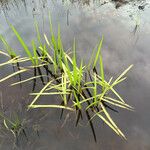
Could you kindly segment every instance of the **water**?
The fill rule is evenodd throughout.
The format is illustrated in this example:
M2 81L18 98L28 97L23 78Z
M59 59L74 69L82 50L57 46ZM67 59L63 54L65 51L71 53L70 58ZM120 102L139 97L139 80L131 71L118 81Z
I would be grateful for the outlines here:
M0 1L1 6L0 21L0 33L4 35L9 43L12 45L18 54L24 55L24 53L11 30L10 30L6 20L13 24L26 42L30 46L30 42L36 35L34 28L34 19L36 18L40 26L40 31L47 33L49 32L48 20L48 11L50 10L54 26L54 30L57 31L57 24L60 23L63 42L66 49L70 47L75 36L77 43L78 58L84 58L85 62L89 60L94 45L98 42L102 35L104 35L104 42L102 50L105 70L107 77L115 76L131 64L134 64L134 68L128 73L128 79L118 87L118 91L122 94L125 100L130 104L135 107L135 112L124 111L120 110L119 114L112 113L112 115L121 129L123 130L127 137L127 141L122 140L111 131L108 127L98 120L94 120L98 142L94 142L92 134L89 127L84 121L76 128L74 125L74 114L70 114L63 120L59 120L60 111L53 109L54 110L45 109L33 110L30 112L26 112L26 104L32 99L28 95L32 88L30 84L25 84L20 90L20 86L12 87L8 87L8 83L18 79L12 79L0 85L0 97L3 103L6 113L9 116L12 112L16 112L22 119L24 119L28 140L22 135L19 142L17 149L30 150L34 149L41 150L57 149L74 150L121 150L150 150L150 145L149 141L150 137L150 128L149 130L150 120L149 118L150 114L149 108L150 104L150 96L149 92L150 86L150 82L149 78L150 74L149 70L150 66L149 57L150 57L149 46L149 41L150 29L149 25L150 21L150 10L149 1L133 1L117 9L115 7L115 3L111 3L109 2L102 6L103 2L95 1L78 1L74 2L57 0L58 1L44 0L21 0L15 1L12 0L8 1ZM13 149L14 143L12 134L5 130L6 133L0 136L1 141L0 145L0 149L7 150ZM7 72L11 72L10 68L4 68L3 72L0 73L0 77ZM148 3L143 10L139 10L138 6L144 5L142 3ZM138 27L136 30L136 23L140 22ZM1 57L0 62L3 62L5 59ZM37 88L40 89L40 83ZM39 131L39 137L38 135L37 130ZM1 42L0 47L2 47Z

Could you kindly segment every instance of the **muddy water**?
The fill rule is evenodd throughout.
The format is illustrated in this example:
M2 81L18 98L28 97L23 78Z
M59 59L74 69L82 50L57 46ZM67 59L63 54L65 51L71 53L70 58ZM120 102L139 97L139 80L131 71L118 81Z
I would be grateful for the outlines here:
M102 49L105 70L107 77L115 76L131 64L134 64L134 68L128 73L128 80L118 86L118 91L121 93L128 103L135 107L135 112L119 111L119 114L111 114L126 135L128 140L125 141L116 136L108 127L98 120L95 120L96 130L98 142L94 142L92 134L89 128L84 121L76 128L74 125L74 114L65 115L64 120L59 120L60 111L56 110L50 110L46 109L34 110L26 112L26 104L32 99L26 94L32 89L31 84L25 84L21 89L19 86L15 87L9 87L8 84L18 79L12 79L0 85L1 100L6 113L9 116L12 112L18 114L21 119L25 121L24 125L26 129L28 140L22 135L18 144L15 148L12 134L4 130L1 124L0 149L4 150L17 149L30 150L34 149L41 150L63 150L120 150L150 150L150 145L149 141L150 137L150 109L149 111L150 103L150 70L150 53L149 49L150 33L150 7L147 1L133 1L117 9L115 8L116 4L109 2L103 5L104 2L94 1L71 1L29 0L11 1L2 1L0 9L0 33L4 35L9 43L12 45L18 54L25 55L15 37L9 28L6 20L12 23L17 29L27 43L29 43L36 36L33 25L35 17L39 24L41 32L49 33L48 20L48 11L50 10L54 26L54 30L57 30L57 24L60 22L63 42L66 49L70 47L74 37L76 37L78 57L88 61L91 55L91 51L103 34L104 38L103 51ZM13 68L3 68L3 72L0 72L0 77L7 73ZM4 62L5 58L0 58L0 62ZM139 9L139 6L144 6L144 10ZM37 88L40 89L40 83ZM1 49L3 45L0 43Z

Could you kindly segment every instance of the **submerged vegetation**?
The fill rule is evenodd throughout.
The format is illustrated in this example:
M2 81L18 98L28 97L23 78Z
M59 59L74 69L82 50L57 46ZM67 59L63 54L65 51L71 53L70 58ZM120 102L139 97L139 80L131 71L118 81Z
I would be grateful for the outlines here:
M50 18L50 27L51 39L45 34L40 34L38 25L35 21L35 25L37 36L38 46L33 39L31 43L32 47L32 50L28 48L23 39L18 32L14 26L10 24L10 27L16 36L22 47L27 55L26 57L17 55L11 46L10 46L2 35L0 35L0 38L5 47L6 51L0 50L0 56L5 56L9 59L7 61L0 64L0 67L4 67L6 65L12 65L14 72L0 79L0 83L1 83L10 78L15 76L19 76L19 81L11 84L13 86L31 81L33 82L32 94L31 92L30 95L35 96L31 102L28 106L27 110L35 108L57 108L61 109L61 118L65 109L67 110L76 112L76 126L78 125L79 121L83 119L83 114L85 114L92 130L93 135L96 142L96 135L94 130L93 119L97 117L107 124L116 134L125 139L126 137L113 120L111 116L111 111L118 112L114 107L118 107L129 110L133 110L133 107L127 104L115 89L116 84L117 85L126 79L126 73L131 69L133 65L131 65L122 73L115 79L112 77L106 82L101 51L102 46L103 42L103 36L102 38L93 52L88 64L86 65L82 59L79 64L77 62L76 45L75 38L71 50L66 51L63 46L61 36L60 29L60 25L58 25L58 30L57 37L54 33L52 23ZM59 98L59 103L52 104L49 100L49 104L41 104L40 97L43 96L50 96L53 95L57 95ZM40 79L43 86L39 92L35 92L36 87L38 79ZM22 78L22 73L32 72L32 76L25 79ZM0 114L0 117L7 121L12 126L16 125L16 123L10 121ZM5 126L9 128L5 121Z

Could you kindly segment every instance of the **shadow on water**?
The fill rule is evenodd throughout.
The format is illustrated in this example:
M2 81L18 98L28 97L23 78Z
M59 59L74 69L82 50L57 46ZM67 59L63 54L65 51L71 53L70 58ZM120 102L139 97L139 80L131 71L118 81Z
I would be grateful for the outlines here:
M92 1L88 0L78 1L49 1L43 0L39 1L33 0L0 0L0 14L1 22L0 33L4 35L10 44L16 49L18 53L23 55L19 45L7 25L6 19L14 25L28 44L35 35L33 27L34 19L35 17L40 24L41 32L48 32L48 11L50 9L55 27L59 21L61 25L62 38L66 48L69 48L70 44L74 37L76 37L78 50L78 56L79 58L83 57L87 62L91 55L91 50L97 41L97 40L102 33L105 39L102 51L103 55L105 70L107 76L113 76L130 64L134 64L134 69L129 73L127 81L121 84L118 88L118 90L131 105L135 107L135 112L119 111L119 114L111 114L115 119L121 128L125 133L128 139L127 141L123 141L118 137L106 126L103 123L95 128L97 135L97 143L94 142L92 135L85 120L76 128L72 122L75 122L74 115L66 112L61 121L59 118L61 112L57 110L41 109L26 111L26 107L31 99L28 95L32 90L32 83L21 86L9 87L9 83L19 79L14 78L0 85L0 94L1 106L0 110L11 120L14 121L14 116L18 116L21 123L22 132L18 135L19 139L18 143L11 132L4 127L2 118L0 121L0 149L6 150L9 149L30 150L35 149L39 150L43 149L48 150L48 149L57 150L61 149L70 150L70 149L77 150L121 150L150 150L150 145L149 141L150 137L150 130L149 128L150 122L149 118L150 114L149 108L150 104L150 96L149 91L150 87L149 72L150 64L149 39L150 29L149 25L150 21L149 15L150 10L148 1L135 1L130 2L115 0L110 3L106 1ZM7 72L11 72L9 68L5 68L0 74L0 78ZM41 90L41 85L37 83L36 88ZM99 124L98 120L94 120L95 125ZM2 49L2 45L0 42L0 46ZM52 99L56 99L56 97L52 97ZM115 7L119 8L117 11Z

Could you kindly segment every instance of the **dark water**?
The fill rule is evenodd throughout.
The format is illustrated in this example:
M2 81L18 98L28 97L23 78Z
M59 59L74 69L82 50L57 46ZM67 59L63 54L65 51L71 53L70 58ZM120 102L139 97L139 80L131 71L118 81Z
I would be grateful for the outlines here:
M7 85L18 79L12 79L0 85L0 98L3 108L8 116L13 113L16 113L24 123L25 130L28 137L28 141L22 134L17 148L14 145L13 135L4 129L2 125L0 127L0 150L9 150L13 149L26 150L30 150L34 149L39 150L119 150L150 150L150 93L150 53L149 49L150 35L150 10L149 1L132 1L116 9L116 2L109 2L104 5L104 1L93 0L73 1L65 0L63 1L59 0L55 1L49 0L9 0L5 1L0 0L0 33L4 35L9 43L15 49L18 54L23 55L23 52L13 33L9 28L6 20L12 23L17 29L22 36L26 43L30 43L32 39L36 36L34 29L34 17L39 22L41 32L49 33L48 18L48 11L52 12L51 13L54 26L54 30L57 30L57 24L60 23L63 42L66 49L70 47L75 36L77 44L78 59L83 58L87 61L89 60L92 50L102 35L104 35L104 42L102 50L105 70L108 77L115 76L131 64L134 64L134 68L128 73L128 79L118 87L118 90L129 104L135 107L135 112L122 111L118 114L111 114L127 137L127 141L122 140L111 131L108 127L98 120L94 121L96 128L98 143L94 142L92 134L88 125L84 121L76 128L74 124L75 121L74 114L67 114L64 120L59 120L60 111L54 109L52 110L45 109L33 110L26 113L26 104L32 99L28 95L32 88L30 84L25 84L20 90L20 86L10 87ZM6 73L11 72L12 68L3 68L0 72L1 77ZM0 62L4 62L5 58L0 58ZM139 6L144 6L144 10L139 9ZM37 88L40 89L40 83ZM135 26L138 22L138 27ZM0 46L2 49L2 43Z

